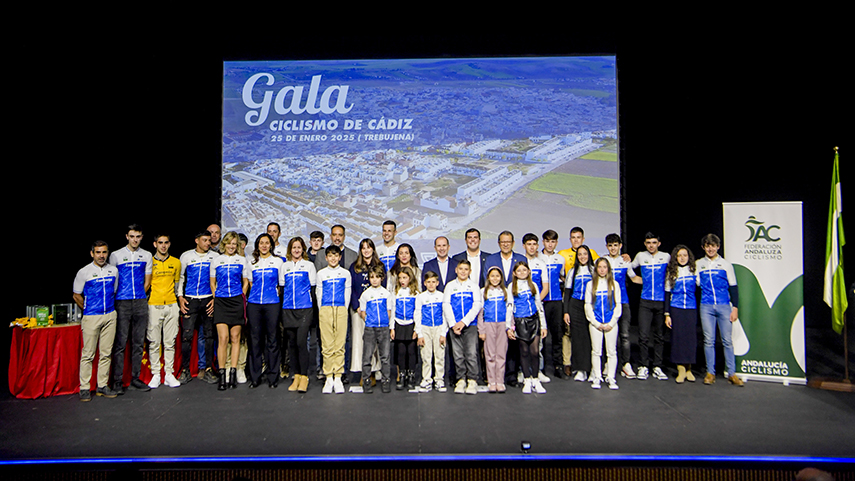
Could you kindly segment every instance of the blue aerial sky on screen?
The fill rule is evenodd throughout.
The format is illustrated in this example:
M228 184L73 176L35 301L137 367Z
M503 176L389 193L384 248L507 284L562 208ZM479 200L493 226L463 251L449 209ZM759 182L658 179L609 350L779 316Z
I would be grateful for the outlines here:
M485 239L507 228L519 234L556 229L564 241L571 226L583 225L589 238L618 230L617 98L615 57L593 57L225 62L223 86L223 221L227 229L238 229L254 237L270 220L282 224L283 236L303 235L341 223L348 227L348 244L353 245L362 237L379 238L380 226L387 217L398 222L399 241L430 245L437 235L451 235L453 252L466 227L477 226Z

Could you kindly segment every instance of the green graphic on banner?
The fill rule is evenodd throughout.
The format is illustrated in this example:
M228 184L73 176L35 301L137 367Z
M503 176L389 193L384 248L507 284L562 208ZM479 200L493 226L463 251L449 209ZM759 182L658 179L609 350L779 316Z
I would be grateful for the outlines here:
M767 302L763 290L753 272L742 265L733 264L739 290L739 320L750 347L744 355L736 357L737 373L788 378L804 378L805 373L798 363L794 354L791 338L794 323L803 306L803 275L798 276L783 289L770 307Z

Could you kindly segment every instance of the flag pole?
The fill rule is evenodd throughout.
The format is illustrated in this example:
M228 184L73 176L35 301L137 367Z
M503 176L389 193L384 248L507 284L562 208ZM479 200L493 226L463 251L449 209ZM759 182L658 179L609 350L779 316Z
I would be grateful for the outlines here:
M808 386L819 389L846 392L855 392L855 384L852 384L849 377L849 360L847 315L845 309L842 315L842 326L844 358L844 379L841 380L837 379L817 378L808 382ZM834 147L835 157L835 176L837 176L838 160L838 147ZM844 285L844 297L846 291ZM832 317L835 315L832 311Z

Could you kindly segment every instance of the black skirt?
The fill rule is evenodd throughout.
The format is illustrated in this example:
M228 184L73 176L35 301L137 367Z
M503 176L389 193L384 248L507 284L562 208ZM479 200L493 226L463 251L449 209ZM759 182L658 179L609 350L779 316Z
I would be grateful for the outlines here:
M230 326L241 325L245 324L245 319L244 300L242 295L224 298L218 296L214 300L214 324L225 324Z
M672 325L671 330L671 361L675 364L692 364L696 363L697 331L698 317L696 309L682 309L671 306L670 311L670 316Z
M413 323L402 325L395 322L395 341L401 342L410 341L416 341L413 337L415 330L415 324Z

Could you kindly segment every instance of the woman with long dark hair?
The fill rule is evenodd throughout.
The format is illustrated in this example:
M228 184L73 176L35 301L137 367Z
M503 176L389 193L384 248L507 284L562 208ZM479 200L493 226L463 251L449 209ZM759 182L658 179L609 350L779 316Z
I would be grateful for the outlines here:
M270 388L275 388L279 383L280 355L278 324L281 301L279 287L279 272L283 262L282 258L273 254L274 240L269 234L261 234L256 239L251 260L245 275L249 283L249 292L247 298L247 324L249 332L249 360L250 388L257 388L265 376ZM266 372L261 371L266 364Z
M593 265L589 247L583 244L577 248L573 269L566 276L564 295L564 322L570 326L571 340L571 362L573 371L575 371L574 380L584 382L587 378L588 374L591 369L591 340L584 308L584 295L586 286L592 280Z
M305 242L301 237L294 237L288 243L286 253L288 257L280 269L279 283L282 287L282 319L283 327L288 334L290 348L292 355L291 359L294 372L294 379L288 390L303 393L307 391L309 381L308 374L309 361L308 336L313 317L313 306L312 291L317 282L314 264L309 260Z

